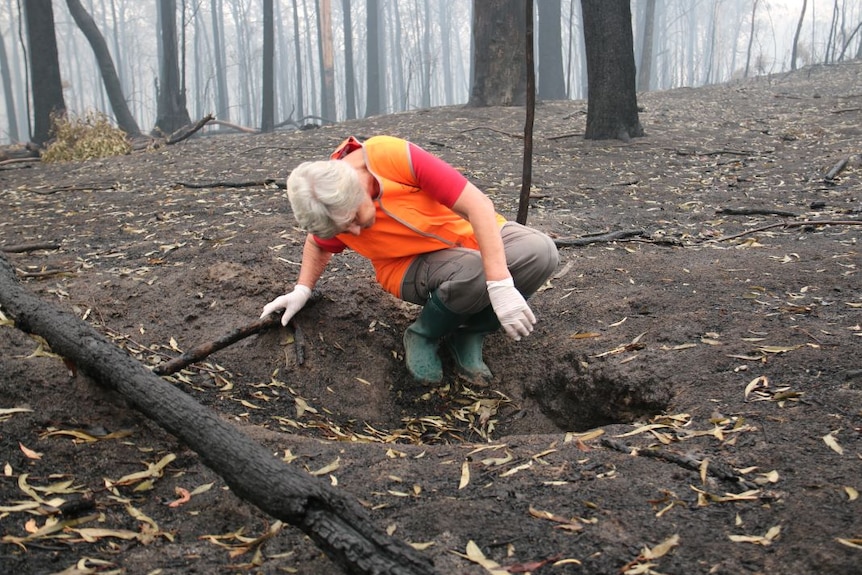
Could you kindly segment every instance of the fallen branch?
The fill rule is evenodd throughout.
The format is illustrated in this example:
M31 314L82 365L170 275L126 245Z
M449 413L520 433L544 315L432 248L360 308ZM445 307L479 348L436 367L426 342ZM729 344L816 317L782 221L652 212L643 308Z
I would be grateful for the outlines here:
M7 159L0 161L0 166L11 164L33 162L40 162L42 158L38 157L26 157L22 158L15 158Z
M212 114L210 114L198 120L195 124L181 128L173 133L167 138L165 143L168 145L176 144L186 139L204 127L208 123L215 119Z
M0 251L7 253L22 253L43 250L53 250L61 248L61 244L57 242L40 242L38 243L11 245L0 247Z
M484 130L504 135L514 139L523 139L525 136L518 134L514 134L500 130L485 126L476 126L478 127L469 128L461 131L460 133L465 133L473 131Z
M56 353L101 384L119 392L135 407L201 456L204 463L221 476L231 491L273 517L295 526L307 534L324 553L348 574L432 575L435 571L430 561L404 542L393 538L377 527L359 504L324 481L282 461L216 413L200 404L183 391L152 373L149 369L115 346L96 330L69 312L57 308L21 287L9 262L0 255L0 304L21 330L42 336Z
M657 448L643 448L631 446L623 442L608 438L603 438L599 441L604 446L619 452L635 456L643 456L663 460L693 471L701 471L703 462L692 457ZM758 485L747 480L737 473L729 466L718 461L710 460L706 470L708 474L719 479L737 484L746 489L756 489Z
M841 171L843 171L848 164L851 157L848 156L841 159L828 171L824 177L824 181L828 183L832 183Z
M729 207L716 210L716 214L737 215L773 215L785 217L797 217L800 215L793 212L775 209L763 208L731 208Z
M776 223L748 230L740 233L709 240L705 243L715 243L738 238L747 235L780 227L787 228L810 226L841 225L862 225L862 220L807 220L798 222L784 222Z
M245 326L233 330L227 334L215 340L201 344L177 357L155 367L153 371L158 375L170 375L234 343L252 335L273 327L280 325L280 315L273 314L265 318L259 319ZM304 362L304 351L300 350L302 336L297 334L297 360L300 365ZM300 333L298 326L291 320L290 325L296 334Z
M235 130L243 133L254 134L258 134L261 132L259 130L252 128L235 124L227 121L214 119L212 123L217 125Z
M635 230L621 230L602 234L586 236L578 238L557 238L553 241L557 247L582 246L603 242L610 242L624 240L633 237L640 237L644 236L646 232L640 229Z
M177 185L192 189L213 188L219 187L228 188L243 188L275 186L279 188L286 188L286 184L270 178L262 181L225 182L218 181L197 183L193 182L177 182Z
M90 191L113 190L118 188L115 184L68 184L50 188L29 188L22 190L34 193L40 195L49 195L60 192L77 191Z

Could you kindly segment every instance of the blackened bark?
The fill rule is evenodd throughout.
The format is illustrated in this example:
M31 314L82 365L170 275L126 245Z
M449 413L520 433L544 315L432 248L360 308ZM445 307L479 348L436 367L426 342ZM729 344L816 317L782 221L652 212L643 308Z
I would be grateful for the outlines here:
M181 88L179 64L176 17L176 0L159 0L161 7L160 35L162 50L162 59L160 73L160 82L157 105L157 113L156 128L166 134L172 133L191 122L187 109L185 95Z
M626 141L633 137L643 136L643 129L639 121L636 96L636 75L634 59L631 13L629 0L581 0L583 18L588 80L588 106L585 139L620 139Z
M566 93L563 70L562 47L562 19L561 0L541 0L537 3L538 11L538 47L539 51L538 66L538 97L543 100L560 100L566 98Z
M26 25L29 49L29 57L33 106L34 127L31 140L36 144L42 145L50 138L52 127L52 115L65 115L66 108L62 88L58 57L52 4L51 0L29 0L24 4Z
M525 0L473 0L473 64L474 76L468 105L480 107L487 106L519 106L525 104L526 94L527 73L525 59L526 48L525 31L526 24L525 11Z
M105 337L70 313L56 308L32 294L17 282L14 270L6 259L0 255L0 305L13 317L18 329L42 336L54 351L101 384L119 392L139 410L198 453L206 464L223 478L234 493L274 517L296 526L308 535L332 560L349 574L430 575L434 573L431 563L408 545L392 538L377 528L359 505L322 481L284 463L217 415L113 345Z

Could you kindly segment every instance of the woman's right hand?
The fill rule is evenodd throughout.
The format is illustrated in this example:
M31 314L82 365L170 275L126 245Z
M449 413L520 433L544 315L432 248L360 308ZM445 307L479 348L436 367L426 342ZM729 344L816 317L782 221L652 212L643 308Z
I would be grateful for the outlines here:
M311 294L311 289L304 285L297 284L292 292L278 297L265 306L260 317L262 319L279 310L285 309L281 319L281 324L285 327L293 316L301 310L310 298Z

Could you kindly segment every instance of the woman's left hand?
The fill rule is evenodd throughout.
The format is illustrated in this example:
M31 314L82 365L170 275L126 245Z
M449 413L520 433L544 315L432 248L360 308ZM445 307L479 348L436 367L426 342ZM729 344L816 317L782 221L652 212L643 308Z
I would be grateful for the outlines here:
M532 333L536 318L523 296L514 286L514 280L510 277L502 280L487 282L488 292L492 306L503 328L509 336L516 341Z

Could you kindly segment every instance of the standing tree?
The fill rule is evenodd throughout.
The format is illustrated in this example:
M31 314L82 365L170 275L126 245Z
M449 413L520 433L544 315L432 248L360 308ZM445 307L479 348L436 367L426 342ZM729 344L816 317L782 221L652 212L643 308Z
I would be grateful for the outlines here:
M519 106L525 103L526 94L527 72L525 59L526 47L526 15L525 0L473 0L473 60L474 78L468 105L473 106Z
M792 47L791 60L790 64L791 70L797 70L797 64L799 40L802 28L807 5L807 0L803 0L802 8L800 14L795 33Z
M562 52L562 25L561 0L541 0L537 3L538 9L538 48L539 52L538 73L538 96L544 100L558 100L567 98L564 80Z
M650 90L652 71L654 38L656 7L656 0L647 0L645 8L640 64L637 71L637 90L641 92L645 92Z
M9 123L8 135L13 142L17 142L19 138L17 115L13 91L13 87L9 68L9 64L5 48L5 41L0 34L0 77L2 80L3 91L6 105L6 113Z
M756 13L759 0L754 0L752 8L749 40L747 49L746 62L744 73L744 77L748 79L750 69L751 59L756 29Z
M380 37L380 24L378 0L367 0L366 5L366 52L367 69L366 76L366 106L365 117L381 114L382 109L381 87L380 74L381 70Z
M346 119L356 119L356 111L355 92L356 86L354 70L353 47L353 35L350 0L342 0L343 21L345 70L345 93Z
M178 48L176 18L176 0L158 0L160 11L160 37L161 45L160 83L158 92L156 128L163 133L170 134L180 128L189 124L190 120L186 105L185 95L181 89L178 56Z
M131 137L140 136L139 126L129 110L115 66L106 42L91 16L85 9L79 0L66 0L68 9L76 23L90 44L95 55L107 94L119 128Z
M319 48L321 67L321 92L322 108L321 115L326 121L336 122L333 44L331 18L331 0L318 0L318 11Z
M262 99L261 132L271 132L274 128L274 110L275 106L274 81L274 7L273 0L263 0L263 51L262 74Z
M226 67L225 44L223 36L224 29L223 22L222 0L211 0L211 4L213 39L213 50L215 58L216 92L216 115L220 120L230 121L230 111L228 91L225 69Z
M30 80L32 92L34 127L31 140L38 145L42 145L50 138L52 127L52 116L65 114L66 108L62 88L54 23L52 0L29 0L23 4L29 49Z
M638 117L631 13L629 0L581 0L583 19L588 82L588 106L585 139L619 139L627 141L632 137L643 136L644 132Z
M296 104L297 122L301 122L304 117L304 108L305 110L304 97L302 55L300 36L299 19L299 14L297 0L292 0L293 16L294 40L294 58L296 66Z

